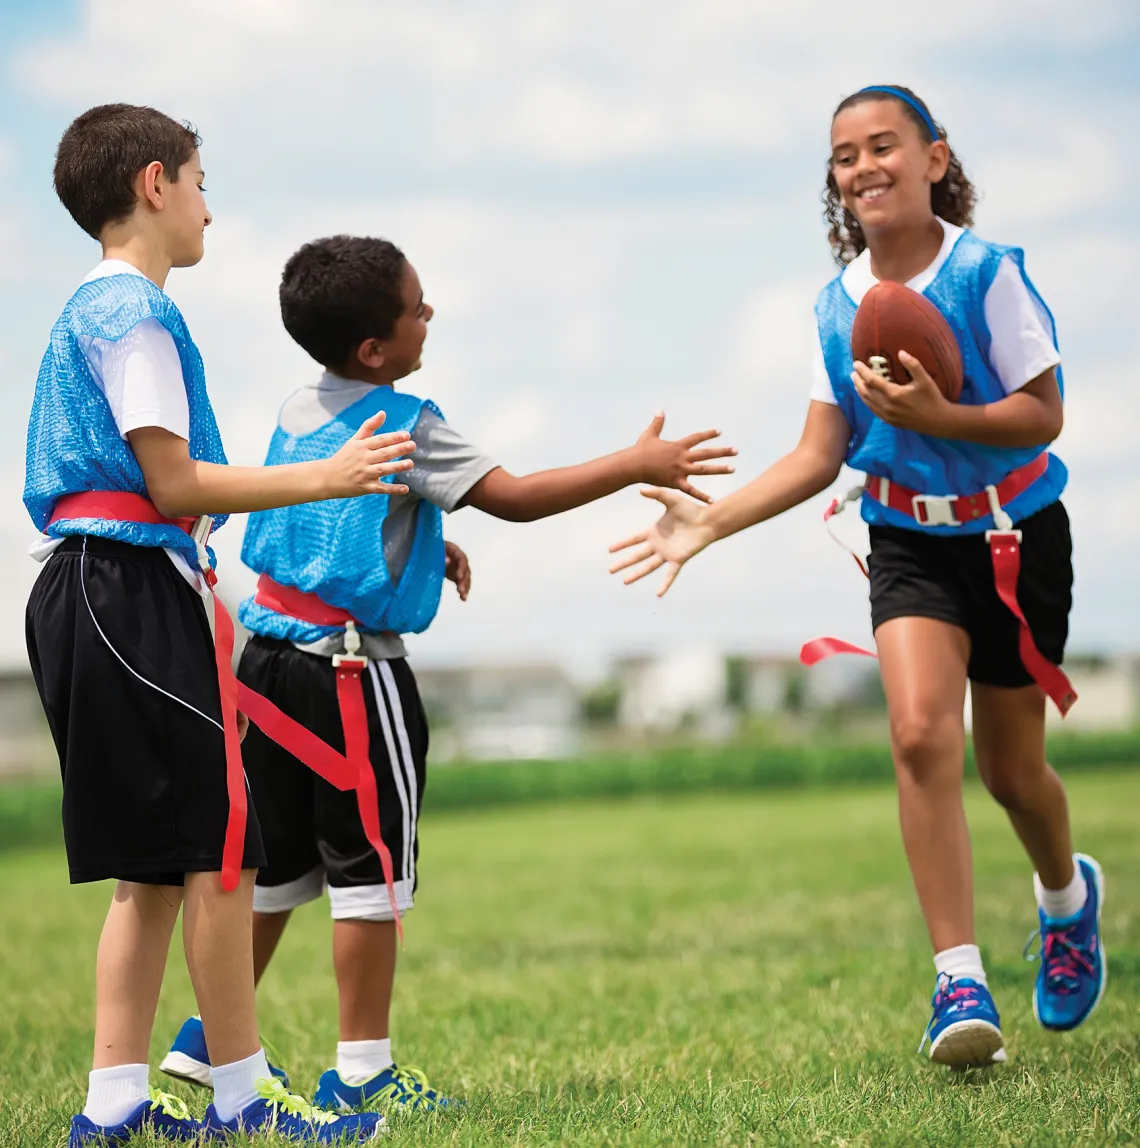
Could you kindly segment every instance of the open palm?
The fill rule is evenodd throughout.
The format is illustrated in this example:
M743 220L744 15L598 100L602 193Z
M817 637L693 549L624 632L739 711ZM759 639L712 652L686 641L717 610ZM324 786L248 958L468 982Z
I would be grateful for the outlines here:
M648 529L610 547L610 553L626 552L610 569L610 574L629 569L623 582L628 585L665 566L665 577L656 595L662 596L668 591L683 564L713 541L713 535L706 522L704 507L677 491L653 487L641 490L643 496L657 501L665 507L665 513Z

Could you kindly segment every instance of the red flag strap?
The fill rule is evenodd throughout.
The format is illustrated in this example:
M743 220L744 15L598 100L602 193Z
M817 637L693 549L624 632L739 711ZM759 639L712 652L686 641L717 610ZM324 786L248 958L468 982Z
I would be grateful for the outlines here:
M214 590L217 580L204 546L213 522L207 515L200 518L172 518L161 515L146 497L128 492L74 492L57 499L49 524L65 519L99 519L176 526L190 535L198 548L199 564L215 607L214 648L222 715L229 811L224 841L221 880L225 890L234 890L240 882L248 808L248 798L236 715L239 708L271 739L339 790L354 789L358 784L360 768L263 697L237 681L233 671L234 626L230 615Z
M985 538L990 547L996 590L1000 599L1015 617L1019 625L1019 652L1023 664L1034 680L1054 703L1064 718L1077 700L1077 694L1062 669L1044 657L1037 648L1028 623L1017 597L1017 586L1020 569L1020 556L1021 530L988 531Z
M339 656L334 663L336 676L337 696L345 739L346 755L356 766L356 789L358 808L366 838L379 856L390 903L399 938L403 939L402 924L394 889L394 873L391 855L382 837L379 813L379 800L375 776L370 756L370 738L361 675L367 664L367 659Z

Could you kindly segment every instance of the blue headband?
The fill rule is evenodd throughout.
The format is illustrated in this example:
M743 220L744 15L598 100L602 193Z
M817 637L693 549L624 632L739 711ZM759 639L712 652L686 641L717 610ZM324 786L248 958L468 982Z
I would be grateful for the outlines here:
M940 137L931 115L913 96L894 86L886 85L882 86L868 86L854 94L859 95L866 93L882 93L902 101L916 112L929 132L931 142L937 141Z

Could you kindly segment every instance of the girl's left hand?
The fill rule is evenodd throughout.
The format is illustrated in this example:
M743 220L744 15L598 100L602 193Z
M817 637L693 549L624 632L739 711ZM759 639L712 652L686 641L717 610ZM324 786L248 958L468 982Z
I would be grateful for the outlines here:
M939 435L946 420L947 411L953 406L943 395L917 358L905 351L899 351L898 360L912 376L910 382L898 383L883 378L861 361L855 361L852 378L859 396L873 413L891 426L930 435Z

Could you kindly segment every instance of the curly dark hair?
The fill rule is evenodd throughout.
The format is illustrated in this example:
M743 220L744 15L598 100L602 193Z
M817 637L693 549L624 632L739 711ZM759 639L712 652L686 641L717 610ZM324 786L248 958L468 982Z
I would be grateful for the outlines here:
M150 107L117 103L93 107L76 118L66 130L58 146L54 168L54 186L60 200L79 226L96 240L106 226L128 219L137 201L133 185L139 172L155 161L161 162L167 178L176 183L181 167L188 162L202 141L194 129Z
M282 320L290 336L316 361L334 372L344 368L360 343L369 338L388 339L404 309L403 284L406 259L401 250L385 239L339 235L307 242L286 262L279 290Z
M866 239L857 218L843 206L829 159L823 201L825 206L824 217L829 229L828 238L836 262L841 266L847 265L866 248ZM957 226L966 227L972 225L977 193L954 150L950 149L947 173L931 190L932 208L936 215ZM929 134L929 129L918 112L904 100L880 90L858 92L844 99L833 112L833 120L846 109L865 102L893 99L917 126L925 139ZM925 102L909 89L899 85L890 85L914 99L930 115ZM937 130L937 138L948 143L946 130L930 117Z

